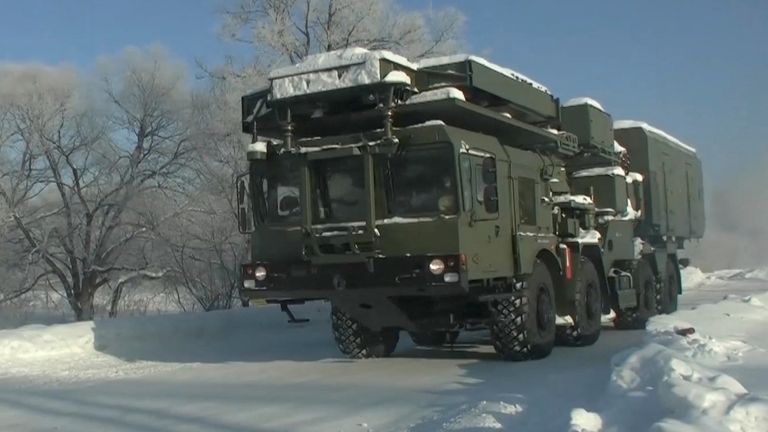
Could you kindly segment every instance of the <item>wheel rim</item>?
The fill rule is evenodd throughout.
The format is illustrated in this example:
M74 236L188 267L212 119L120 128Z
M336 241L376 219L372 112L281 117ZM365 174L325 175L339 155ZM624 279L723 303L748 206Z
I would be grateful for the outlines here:
M537 324L539 332L546 332L549 328L553 320L552 313L551 299L546 287L542 286L538 289L537 302Z

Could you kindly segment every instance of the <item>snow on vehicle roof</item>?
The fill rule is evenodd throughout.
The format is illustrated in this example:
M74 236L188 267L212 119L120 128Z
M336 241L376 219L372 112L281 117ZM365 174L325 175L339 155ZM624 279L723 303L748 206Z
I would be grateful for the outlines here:
M572 176L573 178L588 177L607 175L616 176L626 176L625 171L621 167L615 166L609 166L607 167L599 167L582 170L575 172Z
M638 182L642 182L644 178L642 174L635 172L628 172L626 178L626 182L629 183Z
M385 82L400 83L413 84L410 78L405 72L397 70L393 70L386 75L386 76L381 80Z
M573 202L584 205L590 205L594 204L592 199L589 196L583 195L559 194L561 195L555 195L551 198L553 203L566 203Z
M696 149L684 143L678 139L662 130L652 126L645 122L632 120L619 120L614 122L614 130L634 128L641 128L647 132L655 134L667 140L681 148L692 153L696 153Z
M411 62L404 57L385 50L379 50L371 51L363 48L353 47L308 56L302 61L296 64L272 70L267 77L273 79L299 74L335 68L369 62L373 60L377 61L383 58L415 70L417 69L417 65Z
M426 91L425 91L412 96L406 101L406 104L426 102L435 100L448 99L458 99L463 101L466 100L462 91L454 87L445 87Z
M623 153L627 151L626 148L625 148L619 144L616 140L614 140L613 145L613 149L615 153Z
M466 54L457 54L459 55L444 56L424 59L419 61L417 64L419 68L426 68L467 61L473 61L519 81L527 83L539 90L550 94L549 89L541 84L518 72L511 69L500 66L480 57Z
M269 75L271 82L271 98L279 99L381 82L397 82L411 84L410 77L402 71L392 71L382 78L380 64L380 59L386 59L407 68L415 70L417 66L403 57L387 51L371 51L361 48L351 48L308 56L305 60L297 64L273 70Z
M601 104L597 101L591 98L587 97L577 97L569 100L562 105L563 107L567 107L581 105L589 105L594 107L604 112L606 111Z

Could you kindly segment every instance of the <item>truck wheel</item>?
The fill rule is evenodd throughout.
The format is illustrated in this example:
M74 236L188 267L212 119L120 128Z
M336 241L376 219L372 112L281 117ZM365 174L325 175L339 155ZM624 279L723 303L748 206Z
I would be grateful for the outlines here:
M357 359L387 357L392 354L399 340L399 332L394 329L383 329L380 331L374 331L367 328L338 308L332 306L331 318L334 337L338 347L341 352L350 358Z
M410 337L416 345L428 347L438 347L442 346L446 344L448 339L448 332L442 331L433 331L431 332L425 332L421 333L409 332Z
M640 260L633 275L634 287L636 289L637 303L636 307L618 311L614 323L615 327L619 329L644 329L648 319L656 313L656 283L654 274L650 266L646 260Z
M571 315L574 324L570 326L557 326L556 343L569 346L586 346L594 344L599 338L601 330L602 300L600 281L594 265L589 259L581 257L581 280L576 287L574 307L575 313Z
M500 300L491 304L492 310L491 337L494 348L505 360L519 361L544 358L551 353L555 341L556 319L553 283L549 271L542 261L537 260L532 273L526 282L521 296Z
M675 312L678 306L678 288L679 284L678 275L678 269L674 260L671 257L666 263L666 277L663 283L657 288L656 299L658 313L667 314Z

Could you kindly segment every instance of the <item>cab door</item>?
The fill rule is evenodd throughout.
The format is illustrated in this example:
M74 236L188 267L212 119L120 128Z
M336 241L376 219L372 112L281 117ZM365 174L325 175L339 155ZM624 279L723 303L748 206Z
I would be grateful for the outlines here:
M509 200L508 189L500 187L499 179L508 177L508 167L505 161L499 161L494 153L474 151L460 155L460 162L462 185L462 208L469 216L462 240L467 245L468 261L471 278L484 278L498 276L508 268L508 264L511 260L511 251L508 245L511 243L511 235L509 227L505 227L504 220L509 221L508 206L499 205Z

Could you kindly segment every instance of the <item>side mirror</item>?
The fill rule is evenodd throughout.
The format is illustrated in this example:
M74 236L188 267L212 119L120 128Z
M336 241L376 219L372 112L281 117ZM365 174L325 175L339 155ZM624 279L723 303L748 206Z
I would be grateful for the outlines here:
M242 174L237 177L236 183L237 213L239 231L242 233L249 233L253 231L253 220L251 210L249 195L249 178L248 174Z
M498 199L498 192L497 188L495 184L485 186L483 192L483 202L486 213L492 214L497 213L499 208Z
M482 163L482 179L484 184L488 185L492 185L497 183L497 175L496 162L493 157L485 157Z

